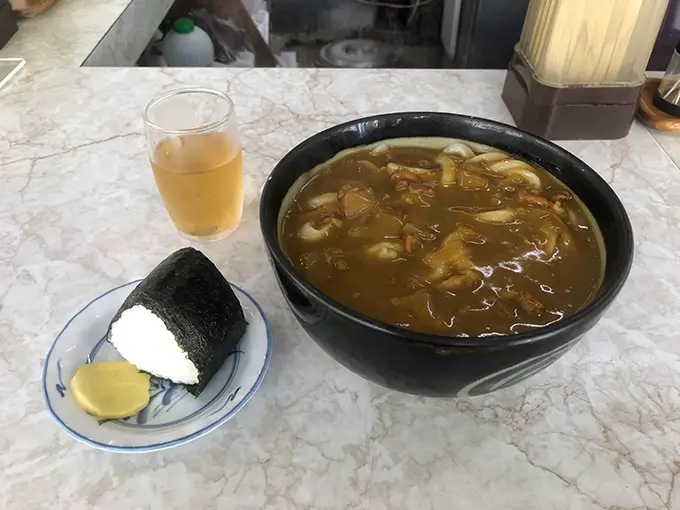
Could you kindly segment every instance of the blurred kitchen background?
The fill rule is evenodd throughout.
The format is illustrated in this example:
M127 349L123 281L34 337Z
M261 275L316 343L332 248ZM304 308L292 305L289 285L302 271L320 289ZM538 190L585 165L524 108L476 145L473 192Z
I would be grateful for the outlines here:
M461 68L506 69L521 32L529 0L175 0L134 0L83 64L97 66L159 66L168 65L219 66L401 68ZM649 64L649 69L661 71L665 68L680 37L680 0L671 0ZM0 0L0 47L15 29L10 3L19 14L25 14L18 6L37 4L21 0ZM156 12L156 19L142 30L134 28L141 23L142 3L146 12ZM189 17L194 23L181 22L177 28L173 22L182 17ZM211 45L214 54L208 63L204 57ZM43 0L39 3L42 9L56 0ZM127 34L129 40L121 43L120 34ZM178 58L163 55L165 48Z
M409 68L463 68L506 69L514 47L519 39L529 0L215 0L178 0L170 10L156 37L165 36L175 18L188 15L207 31L215 43L218 65L275 65L304 67ZM680 0L671 1L650 62L650 69L663 70L668 63L680 35ZM218 37L210 28L221 21L235 25L231 37L225 37L233 47L228 52L220 51ZM256 36L235 12L247 11L263 41L254 41ZM221 20L211 23L201 19L201 12L204 8ZM159 61L142 59L141 64L157 65Z

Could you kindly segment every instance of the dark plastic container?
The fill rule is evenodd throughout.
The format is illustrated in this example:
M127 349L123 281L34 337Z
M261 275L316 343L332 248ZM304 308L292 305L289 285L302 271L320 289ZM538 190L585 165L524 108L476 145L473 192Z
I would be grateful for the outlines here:
M12 10L8 0L0 0L0 49L6 45L6 44L16 32L18 28L15 14Z
M522 57L515 52L510 63L502 93L502 98L518 127L545 138L556 140L615 139L627 136L633 122L642 85L613 87L581 86L552 87L538 81Z
M674 117L680 117L680 43L678 43L657 91L653 97L653 105L662 111Z

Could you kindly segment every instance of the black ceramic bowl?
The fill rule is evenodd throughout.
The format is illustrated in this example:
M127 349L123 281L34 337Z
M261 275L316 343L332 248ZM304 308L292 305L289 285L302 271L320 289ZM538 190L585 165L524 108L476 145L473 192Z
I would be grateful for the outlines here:
M583 162L557 145L510 126L483 119L452 114L411 112L368 117L333 127L311 137L290 151L274 168L263 190L260 208L260 223L270 261L282 291L302 327L326 352L346 367L369 380L396 390L420 395L444 397L478 395L506 387L528 377L552 363L574 345L580 337L594 326L622 288L630 270L633 257L633 239L631 225L621 202L604 180ZM345 149L392 138L424 136L456 137L493 146L538 164L569 186L589 208L601 228L607 253L604 281L595 300L575 315L536 331L503 337L469 338L447 337L417 333L379 322L350 309L329 298L303 279L283 253L277 237L277 222L283 199L290 187L300 175Z

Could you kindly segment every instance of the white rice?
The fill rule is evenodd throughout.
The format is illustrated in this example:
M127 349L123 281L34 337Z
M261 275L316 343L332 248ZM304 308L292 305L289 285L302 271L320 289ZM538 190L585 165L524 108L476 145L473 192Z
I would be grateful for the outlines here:
M123 312L117 321L112 324L109 340L124 358L141 370L177 383L188 384L198 384L198 370L178 344L172 332L168 330L162 319L146 308L140 305L135 305Z

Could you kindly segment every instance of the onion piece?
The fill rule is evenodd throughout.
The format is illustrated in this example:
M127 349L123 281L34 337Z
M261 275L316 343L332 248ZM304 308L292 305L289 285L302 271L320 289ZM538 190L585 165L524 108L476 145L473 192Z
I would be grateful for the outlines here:
M311 221L309 221L303 224L299 232L299 236L305 241L311 242L315 242L320 240L326 237L330 231L331 227L331 223L324 225L318 229L314 227Z
M552 258L555 253L557 249L557 244L560 233L559 229L551 222L549 221L542 224L539 229L546 237L545 245L544 243L541 248L547 259Z
M308 205L310 209L317 209L324 206L336 204L338 200L338 194L335 192L328 192L312 198L308 200Z
M433 269L426 275L426 279L431 282L440 281L451 275L453 272L464 273L471 269L472 264L470 260L468 251L464 245L463 238L469 233L474 232L470 227L462 226L455 231L447 236L442 243L442 247L437 251L429 253L424 257L423 262Z
M450 243L460 241L469 242L473 242L477 244L482 244L478 242L484 238L478 234L475 230L467 225L458 225L458 228L443 239L442 246L444 246Z
M338 192L338 209L340 213L348 219L356 218L369 212L375 204L375 199L373 189L369 187L364 187L349 185L343 185Z
M572 236L570 232L565 231L559 236L558 243L559 241L561 247L565 249L572 249L574 246L574 241Z
M400 237L402 229L402 221L397 217L388 213L377 210L371 213L371 215L363 220L361 225L354 226L348 230L347 235L353 237L374 240L385 238L396 238Z
M373 245L366 249L366 253L380 260L393 260L401 256L402 243L384 241Z
M477 283L481 280L481 276L479 272L475 270L469 270L459 275L452 276L441 282L439 286L441 289L449 291L461 288L467 288Z
M475 214L475 218L479 221L491 223L510 223L515 219L516 215L516 210L512 208L502 208L504 209L493 210Z
M358 163L359 167L376 173L381 172L381 169L375 164L370 161L366 160L360 160Z

